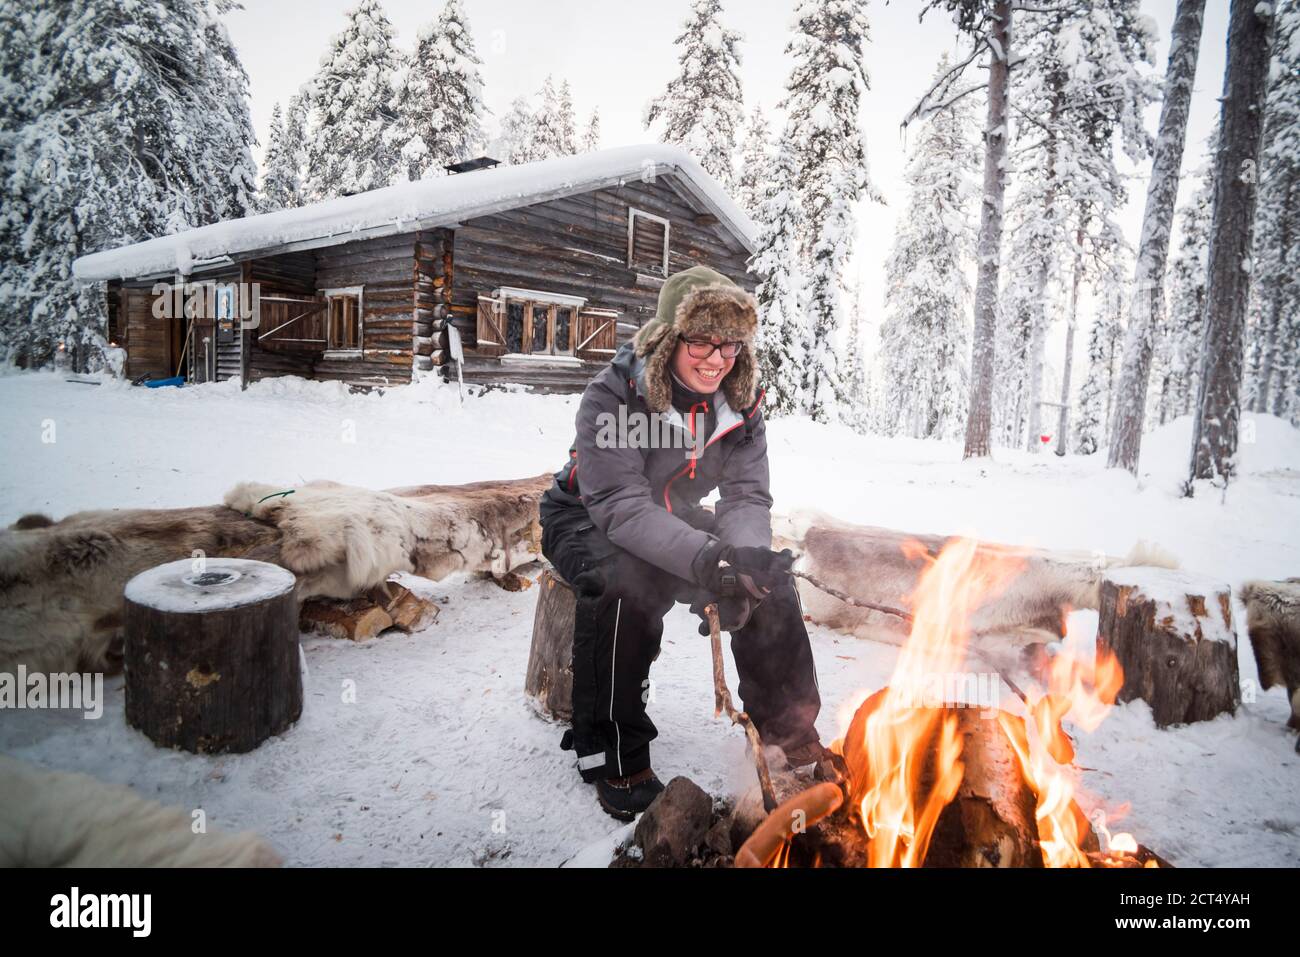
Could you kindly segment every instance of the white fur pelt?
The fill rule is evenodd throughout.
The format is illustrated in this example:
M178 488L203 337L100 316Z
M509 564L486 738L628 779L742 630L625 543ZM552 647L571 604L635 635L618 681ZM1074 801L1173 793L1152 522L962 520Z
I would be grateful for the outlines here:
M87 775L45 770L0 754L0 867L279 867L283 859L264 839L252 833L231 834L213 830L194 834L191 813L140 797L129 788L105 783Z
M224 497L226 506L277 527L280 532L280 563L299 577L299 597L351 598L402 571L437 580L458 570L480 570L499 576L539 556L540 548L532 527L536 522L537 496L501 488L511 483L482 483L464 486L432 486L383 492L326 481L315 481L295 488L290 496L273 486L250 482L239 484Z
M1176 568L1176 560L1156 546L1141 542L1124 560L1081 552L1053 552L981 542L980 552L1007 557L1021 566L1005 590L990 598L974 610L970 624L973 633L998 636L998 644L1017 647L1057 639L1062 636L1065 616L1073 609L1098 607L1103 570L1116 565L1145 564ZM775 548L789 547L800 556L794 567L859 600L906 610L926 562L905 557L904 542L919 542L933 558L948 540L941 536L912 534L890 529L852 525L814 511L799 511L774 520ZM904 639L911 626L897 617L849 605L799 578L799 591L805 613L818 623L860 636L897 643Z
M1286 686L1292 709L1287 726L1300 731L1300 578L1290 578L1284 581L1250 581L1241 587L1240 596L1246 607L1248 631L1262 686L1266 690L1275 685ZM1300 739L1295 747L1300 751Z

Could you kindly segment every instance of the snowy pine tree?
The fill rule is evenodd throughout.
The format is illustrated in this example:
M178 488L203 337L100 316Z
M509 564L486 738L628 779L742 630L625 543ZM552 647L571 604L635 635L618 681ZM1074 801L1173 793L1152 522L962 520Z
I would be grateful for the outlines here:
M921 125L904 174L909 191L906 206L898 220L893 247L886 264L885 319L881 329L880 361L881 371L879 420L890 435L953 438L965 429L968 382L970 293L966 270L973 259L975 238L971 212L976 196L975 172L979 160L974 145L974 121L968 100L934 113ZM948 68L947 56L940 62L940 72Z
M722 0L693 0L690 15L674 44L680 48L678 73L669 83L664 93L650 103L645 119L646 129L658 125L660 138L665 142L682 146L727 190L732 186L732 154L743 124L743 96L739 74L741 59L738 49L742 36L721 24Z
M600 150L601 135L600 130L600 119L598 109L593 109L584 132L582 140L582 152L589 152Z
M127 6L111 0L74 0L54 10L6 3L0 10L0 77L0 173L5 199L0 217L0 358L27 368L47 365L62 348L75 369L87 369L99 361L106 319L103 286L74 284L70 265L79 255L249 213L254 209L256 168L251 152L254 136L247 105L247 79L220 18L234 6L227 0L144 0Z
M1087 372L1078 398L1079 410L1077 426L1074 431L1075 449L1079 454L1093 454L1102 446L1108 433L1108 425L1113 413L1114 398L1123 332L1122 316L1127 283L1118 263L1116 268L1107 272L1096 292L1097 310L1089 337L1087 356Z
M787 146L782 145L776 156L757 219L760 228L756 250L748 266L755 278L760 324L756 347L760 363L760 377L766 391L765 407L773 415L798 413L803 410L802 373L806 335L798 252L802 221L793 157Z
M865 318L862 307L862 284L859 278L854 284L847 311L848 331L845 358L842 366L848 403L843 412L843 421L856 431L864 434L870 431L874 421L873 406L873 397L867 369L863 333Z
M513 165L534 161L545 157L538 151L536 144L536 121L534 111L528 98L520 96L513 101L509 110L502 118L500 133L494 149L496 155L502 162Z
M266 152L264 159L260 205L261 211L267 212L299 206L302 202L300 174L296 161L299 146L291 139L278 101L273 108Z
M572 155L577 153L579 144L576 126L577 122L569 83L566 78L561 84L558 100L558 113L559 155Z
M765 194L773 163L769 124L760 106L756 104L748 123L739 161L739 168L735 181L735 195L741 206L752 217L757 216Z
M362 0L348 12L346 28L335 36L311 85L312 121L307 147L306 196L313 201L380 188L408 177L401 164L402 130L394 110L396 78L402 66L402 57L394 43L394 31L378 0Z
M397 111L407 142L402 146L411 180L442 175L444 166L470 158L481 145L483 137L482 119L486 110L482 98L483 84L479 70L482 62L476 52L468 21L460 0L447 0L438 20L421 29L397 99Z
M540 106L532 115L531 134L526 145L520 151L520 155L528 157L527 161L570 155L576 152L574 110L567 80L562 83L561 87L557 92L552 75L547 75L540 93Z
M795 13L794 36L785 49L795 59L782 105L788 116L785 139L791 144L804 223L799 250L807 266L807 340L803 390L808 412L819 422L832 421L845 398L836 359L843 327L842 273L851 255L856 226L854 208L862 197L879 198L870 182L859 115L863 96L869 87L864 48L869 39L869 27L861 4L850 0L802 0Z

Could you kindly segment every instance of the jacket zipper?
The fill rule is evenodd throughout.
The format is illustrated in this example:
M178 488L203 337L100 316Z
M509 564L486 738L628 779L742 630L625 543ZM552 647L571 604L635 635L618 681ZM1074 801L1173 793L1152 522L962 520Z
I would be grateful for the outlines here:
M694 466L697 459L693 458L690 464L674 475L665 483L664 494L665 507L670 514L673 510L670 499L670 491L672 483L689 471L692 481L694 477ZM714 444L743 424L743 422L735 424L712 438L706 445L701 454Z

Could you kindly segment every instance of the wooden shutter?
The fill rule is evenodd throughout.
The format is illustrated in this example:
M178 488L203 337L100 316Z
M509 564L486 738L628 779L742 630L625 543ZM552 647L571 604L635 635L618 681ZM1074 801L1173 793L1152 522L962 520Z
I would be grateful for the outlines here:
M256 336L259 347L275 351L323 350L326 346L327 317L324 298L273 293L260 297L259 307L260 313Z
M477 341L476 352L482 356L496 357L506 354L504 326L505 318L504 305L488 297L479 295L477 305L476 339Z
M666 277L669 224L668 220L634 209L629 210L628 266L636 272Z
M589 313L580 313L577 322L577 356L583 360L606 362L612 358L616 350L616 343L618 318L617 314Z

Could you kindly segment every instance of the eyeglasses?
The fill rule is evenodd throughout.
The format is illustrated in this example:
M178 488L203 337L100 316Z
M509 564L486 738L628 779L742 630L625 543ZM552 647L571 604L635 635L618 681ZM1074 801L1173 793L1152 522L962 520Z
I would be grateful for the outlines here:
M715 350L719 351L724 359L735 359L744 348L745 343L741 341L729 341L716 344L708 340L689 339L679 335L680 340L686 343L688 353L692 358L703 359L710 357Z

